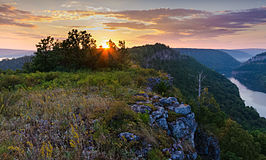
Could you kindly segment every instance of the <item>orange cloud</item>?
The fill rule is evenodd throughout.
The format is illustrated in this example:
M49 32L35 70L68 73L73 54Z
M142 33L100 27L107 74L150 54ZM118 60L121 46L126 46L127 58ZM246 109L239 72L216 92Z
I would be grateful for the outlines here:
M52 17L44 16L40 16L34 15L30 12L29 11L25 11L17 9L14 7L10 5L4 4L0 4L0 25L13 25L23 27L35 27L35 25L31 23L28 23L31 21L37 21L50 20L51 18ZM23 21L25 22L26 23L21 22ZM26 22L24 21L28 21L29 22Z

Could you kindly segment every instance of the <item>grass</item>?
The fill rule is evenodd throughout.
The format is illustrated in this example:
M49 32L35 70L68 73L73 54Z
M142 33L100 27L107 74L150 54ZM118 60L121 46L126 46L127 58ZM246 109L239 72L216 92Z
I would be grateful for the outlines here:
M146 83L146 79L153 77L159 77L164 75L151 69L132 68L124 71L101 71L95 72L87 71L83 71L72 73L61 72L39 73L33 73L1 74L0 91L0 129L1 133L0 144L0 157L6 159L81 159L87 156L97 159L129 159L135 156L134 153L142 147L142 141L152 144L157 151L150 155L156 155L158 150L171 146L172 139L162 129L150 127L148 123L149 119L146 114L139 114L132 111L128 104L135 100L134 94L145 91ZM130 132L137 135L142 139L138 142L124 142L117 136L121 132Z

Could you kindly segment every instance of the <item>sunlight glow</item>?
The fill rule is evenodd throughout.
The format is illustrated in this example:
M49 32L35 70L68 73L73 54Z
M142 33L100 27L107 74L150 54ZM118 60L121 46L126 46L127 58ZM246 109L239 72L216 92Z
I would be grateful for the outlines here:
M101 44L102 48L110 48L109 43L108 45L108 40L105 41Z

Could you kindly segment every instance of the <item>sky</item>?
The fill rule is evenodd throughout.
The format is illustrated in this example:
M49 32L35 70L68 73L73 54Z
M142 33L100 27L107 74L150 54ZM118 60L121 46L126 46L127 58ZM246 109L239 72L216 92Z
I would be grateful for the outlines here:
M43 37L52 36L57 39L62 40L66 38L68 32L73 29L85 30L91 34L99 46L111 38L114 42L125 39L127 47L157 43L163 43L172 47L181 48L206 48L223 49L256 48L266 48L266 0L0 0L0 48L35 50L35 46Z

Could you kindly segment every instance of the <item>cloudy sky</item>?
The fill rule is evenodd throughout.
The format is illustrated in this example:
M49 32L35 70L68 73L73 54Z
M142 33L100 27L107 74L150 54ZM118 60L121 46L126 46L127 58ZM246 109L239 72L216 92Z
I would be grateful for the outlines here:
M51 35L58 39L64 39L68 31L72 29L86 30L93 35L99 45L110 39L116 42L119 40L125 40L128 47L150 43L162 42L172 47L215 48L266 48L266 0L73 0L0 0L0 48L21 49L35 49L35 45L40 39Z

